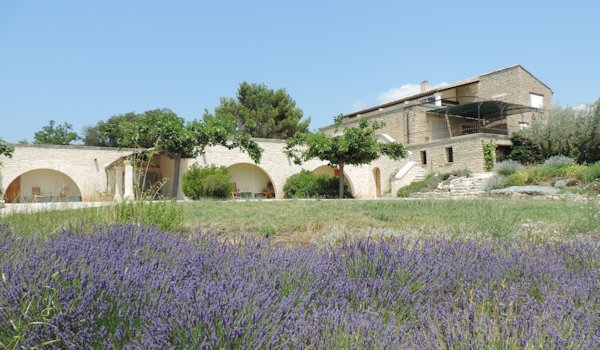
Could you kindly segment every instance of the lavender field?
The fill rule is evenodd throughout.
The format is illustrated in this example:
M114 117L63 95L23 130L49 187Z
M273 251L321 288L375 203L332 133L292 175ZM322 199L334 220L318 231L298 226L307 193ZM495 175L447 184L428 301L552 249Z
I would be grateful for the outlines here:
M26 237L12 233L7 225L0 226L0 348L36 347L77 349L96 348L310 349L402 349L521 348L591 349L600 347L600 242L591 236L550 243L535 243L527 240L402 238L348 240L334 246L290 248L268 240L246 239L234 244L208 231L182 234L162 232L156 228L133 225L100 226L84 234L70 230L48 237Z

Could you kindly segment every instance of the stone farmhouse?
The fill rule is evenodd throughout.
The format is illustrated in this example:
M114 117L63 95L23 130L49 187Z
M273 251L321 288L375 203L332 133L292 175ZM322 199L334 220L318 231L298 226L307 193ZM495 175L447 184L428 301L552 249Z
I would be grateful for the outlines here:
M398 161L383 157L367 165L345 167L345 178L355 198L376 198L395 191L428 171L442 172L463 169L479 172L484 171L483 145L489 143L496 144L496 160L503 160L511 146L509 135L516 130L527 127L534 121L546 118L552 102L552 90L521 66L517 65L433 89L424 81L419 94L366 109L344 116L343 126L351 126L362 117L385 121L386 125L379 138L383 142L395 140L404 144L410 152L409 158ZM67 201L122 200L134 198L139 195L136 184L143 183L143 190L153 189L167 197L172 186L173 160L162 154L157 154L141 169L133 166L129 156L140 150L81 146L27 145L17 144L12 158L0 157L3 166L0 170L0 188L4 189L6 203ZM255 139L264 151L260 164L254 164L248 155L238 150L228 150L222 147L212 147L196 158L183 160L180 165L181 174L193 164L226 166L236 186L238 198L283 198L283 186L288 178L302 169L336 176L336 169L329 167L324 161L313 160L298 166L283 154L285 140ZM321 131L332 134L336 132L334 126L321 127ZM180 187L176 198L185 199Z
M429 88L427 80L422 82L420 94L415 95L345 115L343 125L350 126L357 124L359 118L363 117L386 122L386 127L380 131L388 137L404 144L411 153L415 163L427 171L442 172L464 169L468 169L474 172L484 172L483 144L492 143L496 145L496 160L500 161L505 158L511 147L509 136L515 131L528 127L533 121L542 121L548 117L548 111L552 105L552 90L519 64L432 89ZM335 133L335 126L320 128L324 133Z

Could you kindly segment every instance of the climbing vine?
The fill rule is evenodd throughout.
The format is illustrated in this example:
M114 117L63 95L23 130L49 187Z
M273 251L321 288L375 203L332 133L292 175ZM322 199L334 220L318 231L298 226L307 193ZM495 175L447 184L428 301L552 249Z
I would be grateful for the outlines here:
M489 143L483 144L483 142L482 141L483 147L484 164L486 172L487 171L491 171L493 169L494 165L494 156L495 150L497 146L493 143Z

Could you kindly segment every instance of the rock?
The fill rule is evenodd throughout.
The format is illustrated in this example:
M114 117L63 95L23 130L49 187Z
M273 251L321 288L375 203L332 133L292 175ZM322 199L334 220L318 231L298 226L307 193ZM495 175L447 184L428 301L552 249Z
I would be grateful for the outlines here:
M530 186L512 186L502 189L491 190L490 193L496 195L520 195L518 196L527 195L547 195L552 196L558 194L560 190L556 188L541 186L528 185Z

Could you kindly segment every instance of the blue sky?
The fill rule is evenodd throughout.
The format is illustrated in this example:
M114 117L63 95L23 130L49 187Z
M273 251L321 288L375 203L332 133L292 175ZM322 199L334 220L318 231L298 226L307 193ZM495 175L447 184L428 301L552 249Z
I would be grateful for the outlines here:
M266 83L271 88L285 88L312 121L311 129L330 124L333 116L378 104L393 91L404 91L426 79L433 85L459 80L515 64L521 64L553 89L555 104L576 105L593 101L600 97L600 44L600 2L596 1L353 1L67 1L0 1L0 137L9 142L28 139L51 120L71 123L76 131L117 114L167 107L187 119L200 118L204 109L213 110L221 97L233 97L241 81Z

